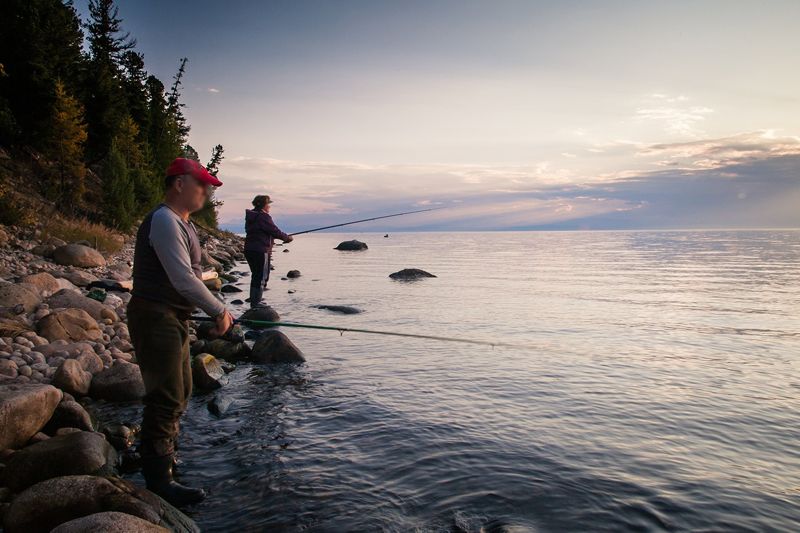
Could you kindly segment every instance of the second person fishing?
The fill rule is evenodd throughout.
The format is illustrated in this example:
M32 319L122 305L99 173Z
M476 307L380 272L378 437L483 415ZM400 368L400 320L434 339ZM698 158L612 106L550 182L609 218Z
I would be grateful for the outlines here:
M268 281L271 265L271 257L274 239L279 239L285 243L292 242L293 238L278 228L269 213L272 200L268 195L258 195L252 200L253 209L246 209L245 226L246 235L244 249L244 254L251 271L250 298L250 308L265 306L262 302L262 297Z

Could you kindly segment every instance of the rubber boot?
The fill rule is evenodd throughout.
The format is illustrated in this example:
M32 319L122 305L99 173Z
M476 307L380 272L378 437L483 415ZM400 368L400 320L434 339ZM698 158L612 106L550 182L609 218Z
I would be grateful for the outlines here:
M174 456L171 454L163 456L142 458L142 470L146 483L147 489L162 497L168 502L178 507L188 505L202 501L206 495L204 490L185 486L174 481L172 472Z

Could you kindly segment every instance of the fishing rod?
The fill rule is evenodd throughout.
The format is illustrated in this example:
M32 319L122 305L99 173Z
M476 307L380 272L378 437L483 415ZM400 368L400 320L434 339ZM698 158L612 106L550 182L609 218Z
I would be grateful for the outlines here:
M304 234L348 225L365 222L388 218L431 211L443 209L447 207L437 207L435 208L431 208L413 211L399 213L375 217L343 223L322 227L311 229L289 234L292 236Z
M336 331L342 335L346 332L382 335L432 340L446 342L453 342L494 347L504 347L522 349L540 349L543 347L531 345L510 343L498 341L488 341L458 337L452 337L418 334L404 333L400 332L321 325L290 322L256 320L236 318L233 323L244 324L249 324L264 327L284 327ZM210 317L192 317L191 320L207 322L215 322L215 319Z

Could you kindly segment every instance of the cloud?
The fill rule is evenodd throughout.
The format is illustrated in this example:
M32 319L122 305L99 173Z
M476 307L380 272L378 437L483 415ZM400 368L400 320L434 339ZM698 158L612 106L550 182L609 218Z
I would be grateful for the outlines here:
M641 120L661 122L666 132L672 134L682 136L697 137L704 133L698 126L705 120L707 115L711 114L715 111L707 106L688 105L683 103L690 99L682 95L675 97L659 93L655 93L646 98L646 104L636 109L635 118Z
M216 94L222 92L218 89L213 87L209 87L208 89L207 87L207 92Z

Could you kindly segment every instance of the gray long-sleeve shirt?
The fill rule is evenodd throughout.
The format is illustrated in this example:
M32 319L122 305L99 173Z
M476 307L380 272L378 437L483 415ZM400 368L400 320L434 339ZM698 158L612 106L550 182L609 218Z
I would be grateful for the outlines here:
M133 294L147 299L160 301L189 312L195 307L199 307L210 316L215 316L224 311L225 307L208 289L202 281L201 249L196 230L192 223L184 220L167 206L162 204L146 216L138 233L134 261L134 287Z

